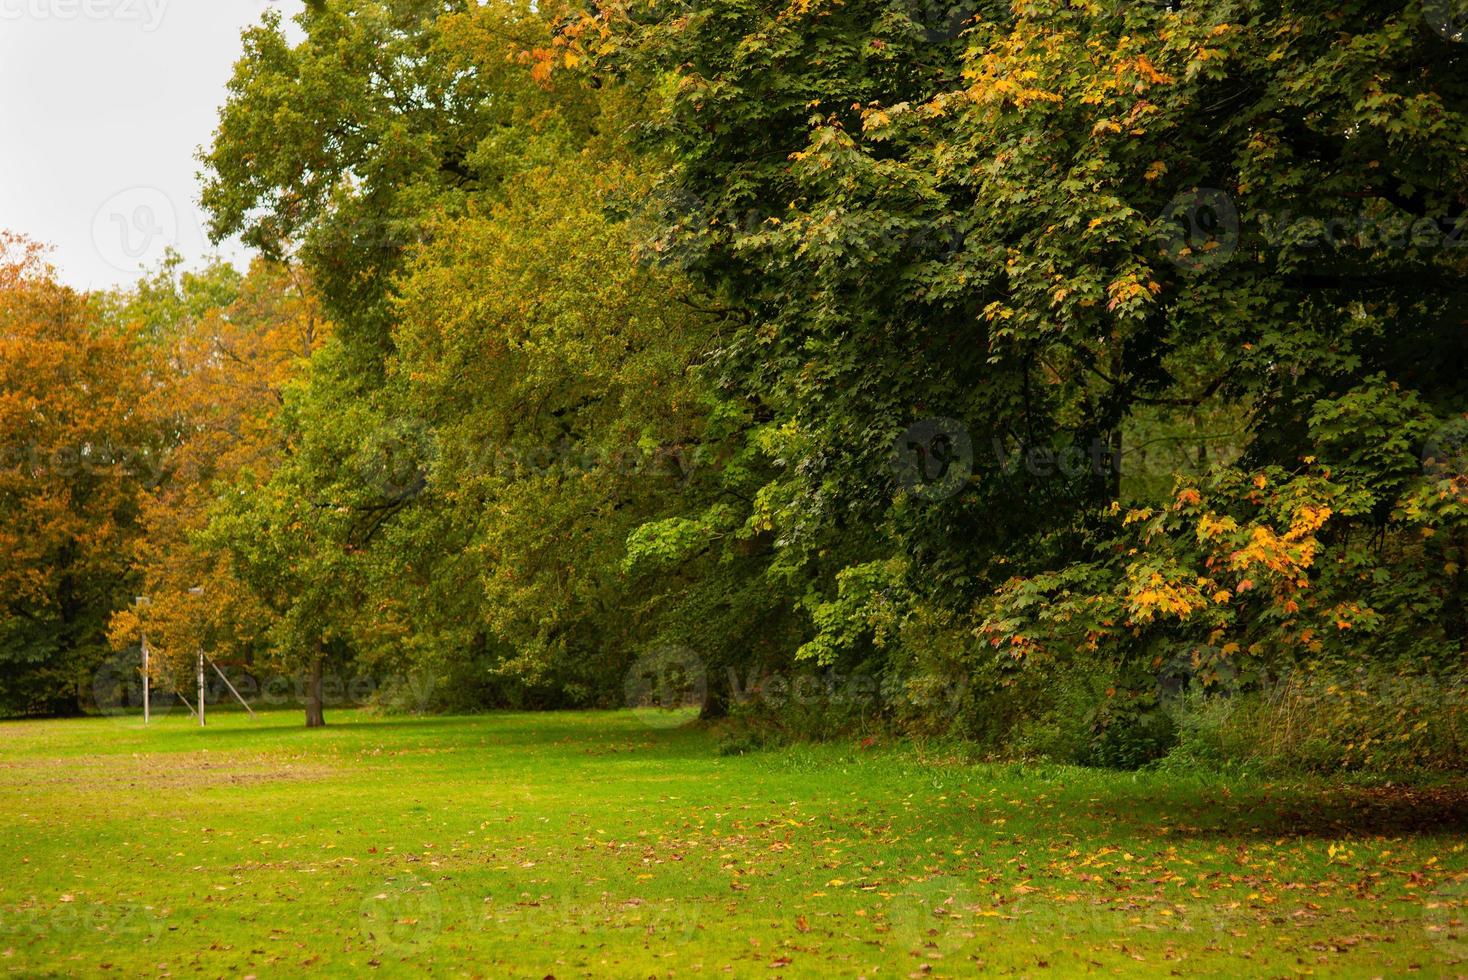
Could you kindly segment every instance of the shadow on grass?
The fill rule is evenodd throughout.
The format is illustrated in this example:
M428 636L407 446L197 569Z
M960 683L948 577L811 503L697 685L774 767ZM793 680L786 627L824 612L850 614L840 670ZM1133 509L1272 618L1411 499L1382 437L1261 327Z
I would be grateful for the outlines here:
M248 746L263 742L289 743L292 747L307 747L313 742L335 742L342 739L365 743L379 733L400 743L441 743L444 748L468 752L513 748L533 748L548 754L593 755L610 759L632 757L633 750L654 751L662 758L715 757L707 732L698 724L669 728L643 726L629 712L497 712L460 716L374 716L348 709L335 718L328 712L326 727L313 730L305 728L303 719L286 710L262 712L260 723L246 721L240 712L230 712L231 724L203 730L177 727L165 730L170 736L186 738L196 733L218 746L225 743Z
M468 716L374 716L347 710L327 715L327 728L307 731L299 714L282 710L265 713L257 724L231 714L227 723L203 732L174 724L150 747L166 752L205 747L255 749L268 745L306 752L313 745L371 749L380 737L394 748L440 750L468 756L506 752L536 759L537 765L593 761L609 775L625 765L675 765L691 762L749 768L753 780L819 780L830 771L869 767L863 777L885 787L907 786L919 771L949 781L943 793L963 787L972 798L1000 787L1006 802L995 811L1017 806L1030 821L1064 821L1057 830L1074 831L1077 823L1093 824L1089 831L1137 833L1153 838L1238 840L1468 834L1468 780L1462 777L1397 784L1371 784L1330 779L1216 781L1211 778L1066 769L1038 771L1001 766L955 764L929 769L898 749L889 757L850 756L839 744L793 750L774 749L742 759L719 760L710 730L698 724L667 728L644 726L632 712L505 712ZM937 807L927 811L956 835L971 833L975 814ZM1047 797L1053 812L1035 812L1029 805Z
M1276 827L1298 835L1331 836L1345 830L1358 834L1379 835L1462 832L1468 831L1468 785L1460 783L1429 787L1340 787L1306 800L1294 799L1272 804L1263 799L1252 811L1240 811L1234 818L1239 821L1262 809L1274 818Z
M1334 840L1346 837L1453 835L1468 833L1468 782L1460 781L1429 786L1377 786L1343 785L1318 782L1284 786L1262 783L1227 796L1205 792L1191 800L1119 793L1090 804L1090 814L1097 819L1139 827L1147 824L1166 829L1168 837L1202 839L1316 838Z

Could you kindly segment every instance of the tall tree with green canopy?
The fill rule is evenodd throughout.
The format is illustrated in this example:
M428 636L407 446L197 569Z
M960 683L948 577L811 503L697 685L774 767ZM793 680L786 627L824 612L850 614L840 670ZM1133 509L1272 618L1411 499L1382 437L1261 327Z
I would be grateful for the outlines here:
M493 187L524 164L527 131L552 104L549 91L533 82L514 56L547 34L543 21L528 4L429 3L422 0L335 0L308 5L296 20L304 39L293 46L275 11L247 32L212 147L203 156L205 184L202 199L217 240L235 234L268 256L297 251L316 278L329 315L368 383L380 374L380 359L389 346L389 288L408 247L421 237L423 219L438 207L461 208L469 195ZM573 115L559 108L550 125L562 125Z
M288 396L289 459L267 482L237 497L217 529L237 551L279 616L273 638L315 668L329 646L343 650L364 602L364 558L382 528L415 500L397 481L380 479L386 450L392 466L413 470L420 464L394 442L394 433L409 424L383 393L384 364L391 352L391 286L429 216L459 213L474 194L491 194L508 175L528 165L526 137L551 104L548 93L514 57L548 29L528 5L367 1L311 4L297 19L305 39L293 45L273 12L248 32L213 146L204 156L206 182L203 200L217 238L237 233L267 255L295 254L310 274L335 329L333 339L314 360L308 383ZM550 117L548 127L574 126L573 107Z
M434 459L426 471L422 506L391 529L383 555L400 561L381 585L385 594L403 594L403 608L418 609L412 641L423 645L444 625L463 649L489 642L506 651L501 669L528 681L550 677L573 700L596 703L622 697L622 678L637 651L681 643L713 669L714 708L729 666L743 665L760 646L791 642L776 626L787 599L760 579L758 567L727 567L717 575L720 595L696 599L681 575L667 576L650 543L671 540L656 522L692 509L720 516L746 487L732 480L722 457L734 449L715 422L719 403L701 368L726 318L672 269L651 261L645 242L658 233L647 215L650 182L624 150L597 141L510 181L503 204L438 225L403 280L388 391L431 431ZM718 553L715 541L740 529L710 524L699 533L698 551ZM626 108L606 94L608 128ZM426 607L418 596L439 597Z
M551 680L564 697L583 703L610 698L633 651L673 623L660 600L624 591L627 536L644 522L708 497L690 473L709 452L698 429L708 405L691 376L721 315L701 306L676 275L638 257L635 247L648 188L616 137L632 108L546 62L557 51L547 19L517 6L340 3L314 6L299 20L306 39L292 48L273 18L251 33L211 152L206 195L218 235L238 231L262 250L298 248L338 326L333 341L313 359L309 379L287 399L288 457L267 482L223 501L214 529L278 617L271 641L311 664L331 650L374 658L406 651L421 665L496 662L526 685Z
M933 159L952 167L985 215L1018 199L985 238L1003 246L1004 288L983 311L998 351L1038 350L1087 417L1099 418L1117 439L1138 412L1160 405L1186 411L1221 396L1242 407L1249 437L1240 460L1096 526L1072 556L1085 564L1008 584L987 610L982 635L1018 657L1061 656L1067 643L1125 649L1148 665L1181 652L1207 677L1240 672L1247 678L1299 663L1401 658L1450 668L1461 662L1466 631L1457 572L1463 545L1463 477L1422 465L1429 443L1468 407L1468 389L1455 366L1464 359L1463 147L1468 135L1468 52L1415 4L1239 3L1107 16L1058 4L1026 5L1014 24L976 28L967 88L914 110L908 120L952 139Z

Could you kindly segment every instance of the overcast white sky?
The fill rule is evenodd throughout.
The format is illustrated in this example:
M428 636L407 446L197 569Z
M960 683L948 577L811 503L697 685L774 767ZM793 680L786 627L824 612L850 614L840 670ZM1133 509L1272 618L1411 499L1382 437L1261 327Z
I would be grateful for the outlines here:
M196 149L210 141L226 84L240 51L239 32L272 5L289 17L300 9L301 0L0 0L0 226L55 246L51 258L64 281L79 288L103 288L136 280L140 266L154 264L168 244L175 246L193 264L214 251L207 241L198 201ZM218 250L234 260L244 256L238 245Z

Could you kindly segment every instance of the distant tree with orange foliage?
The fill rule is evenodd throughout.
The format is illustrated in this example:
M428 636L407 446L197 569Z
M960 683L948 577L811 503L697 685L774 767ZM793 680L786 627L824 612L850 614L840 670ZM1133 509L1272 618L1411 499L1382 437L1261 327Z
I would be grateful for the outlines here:
M0 231L0 713L72 713L82 706L77 696L107 654L107 618L129 595L134 579L130 566L141 531L142 506L149 486L158 476L163 436L150 404L148 352L103 319L98 301L58 283L41 246L22 237Z

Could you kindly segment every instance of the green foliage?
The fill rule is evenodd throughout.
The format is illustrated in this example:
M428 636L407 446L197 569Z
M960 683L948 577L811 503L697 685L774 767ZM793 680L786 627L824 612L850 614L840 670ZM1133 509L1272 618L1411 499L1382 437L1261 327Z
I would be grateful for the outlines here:
M774 418L760 444L775 466L755 513L777 532L778 564L801 570L817 636L802 651L826 664L860 652L925 602L969 616L1009 669L1069 669L1105 644L1135 662L1195 656L1204 670L1243 651L1273 670L1296 654L1353 646L1360 657L1400 646L1428 608L1434 628L1410 637L1413 649L1452 657L1465 635L1454 599L1454 542L1422 550L1419 535L1459 539L1459 527L1403 518L1405 495L1420 487L1419 442L1435 421L1424 401L1462 402L1461 378L1423 363L1424 349L1448 364L1462 347L1455 293L1463 268L1457 253L1412 239L1396 250L1360 235L1308 243L1308 230L1428 218L1448 228L1461 201L1441 136L1464 129L1461 54L1421 27L1416 9L1353 5L1318 19L1304 9L1183 4L1179 9L1041 3L976 9L957 44L899 31L873 7L725 5L652 23L614 11L599 57L646 83L655 107L645 133L677 159L676 179L699 220L676 225L677 253L697 278L748 311L721 365L726 383ZM974 479L950 499L922 504L891 491L884 465L893 436L915 416L937 412L960 419L975 446ZM1210 489L1191 519L1148 515L1142 534L1127 533L1117 501L1172 505L1169 468ZM1164 220L1196 187L1211 188L1226 226L1212 241L1177 240ZM1104 462L1063 474L1005 470L1001 458L1038 447ZM1200 447L1190 465L1159 467L1144 451L1174 431ZM870 569L901 567L873 606Z
M1420 2L1099 3L1065 0L947 5L765 0L544 5L338 0L307 5L293 37L274 13L248 32L213 146L203 156L211 229L299 263L333 322L332 336L279 396L277 457L219 480L198 546L220 557L269 620L261 634L281 670L333 659L453 678L477 703L617 704L628 668L649 651L686 648L707 674L710 717L738 708L744 678L861 672L885 692L875 705L782 707L765 721L790 738L886 724L920 737L966 736L990 748L1133 769L1153 761L1178 738L1166 699L1178 684L1256 694L1314 667L1409 662L1449 677L1462 666L1468 629L1461 578L1468 538L1465 254L1456 245L1468 211L1468 48L1425 19ZM116 307L155 341L245 287L224 269L183 277L173 260Z
M388 561L412 558L401 583L433 591L466 575L471 619L512 653L513 668L530 679L555 669L590 695L619 684L634 643L647 634L638 600L626 596L622 569L628 538L641 524L700 492L702 474L697 471L700 405L686 366L707 332L696 313L679 304L679 286L661 271L629 262L628 226L603 216L605 189L636 179L622 171L596 173L568 157L553 170L531 171L511 183L503 206L440 225L403 282L396 355L389 363L388 397L420 418L433 456L422 460L423 494L388 533ZM464 564L417 528L425 520L454 529L470 561ZM432 632L443 611L402 596L403 605L421 614L416 630Z
M406 662L444 665L446 651L504 650L483 607L485 541L477 535L476 480L485 473L464 471L455 434L440 428L473 423L470 393L451 411L430 379L435 352L415 344L412 305L413 289L429 290L433 265L453 254L441 246L410 269L409 256L432 237L468 247L468 228L489 229L489 237L510 226L473 216L476 208L494 212L533 169L572 152L586 138L589 95L573 89L554 99L514 57L547 33L544 18L525 7L356 2L311 5L297 20L304 39L293 44L274 13L249 32L206 168L205 202L216 235L237 233L267 254L298 254L334 323L333 338L313 358L308 376L284 392L285 459L262 481L245 480L222 496L207 539L233 556L250 588L273 615L268 638L278 660L300 666L328 658L353 658L370 667ZM516 241L510 259L563 254L577 209L563 211L560 243ZM555 289L554 281L528 279L498 312L514 317ZM566 292L567 306L593 310L585 295ZM539 219L525 210L501 220ZM570 351L563 344L544 363Z
M140 342L156 344L164 348L178 342L182 333L215 311L226 308L238 298L244 278L233 266L221 260L211 261L199 270L185 269L183 256L170 248L157 268L144 276L130 289L114 291L98 297L104 318L115 326L134 332Z
M695 12L610 10L590 51L637 83L654 106L643 134L675 159L677 187L690 204L670 247L698 281L745 312L719 363L723 383L771 419L758 443L774 468L754 511L776 533L776 567L795 570L816 635L802 652L824 664L859 656L927 603L970 619L1007 684L1017 671L1071 671L1104 650L1137 679L1127 692L1146 703L1156 685L1145 673L1184 656L1204 675L1240 672L1259 681L1305 655L1461 657L1465 632L1457 585L1462 480L1424 480L1422 440L1463 404L1461 310L1462 256L1447 246L1462 211L1462 157L1450 148L1468 123L1462 51L1424 25L1418 5L1105 4L975 5L958 36L939 43L875 5L720 4ZM893 437L913 419L939 413L959 420L976 448L973 480L938 502L894 492L886 464ZM1098 460L1065 473L1002 465L1018 448ZM1183 466L1147 452L1161 438L1197 445ZM1152 749L1105 749L1133 764L1167 742L1160 729ZM1393 238L1380 232L1414 222L1430 233ZM988 653L972 652L969 667L986 677ZM901 568L875 591L871 570ZM1168 469L1188 476L1175 492Z
M1356 772L1395 775L1416 771L1460 772L1468 760L1468 698L1460 675L1443 675L1406 662L1390 670L1371 666L1350 672L1300 671L1261 691L1229 697L1194 695L1174 707L1180 730L1179 744L1163 765L1172 768L1232 769L1265 772Z

